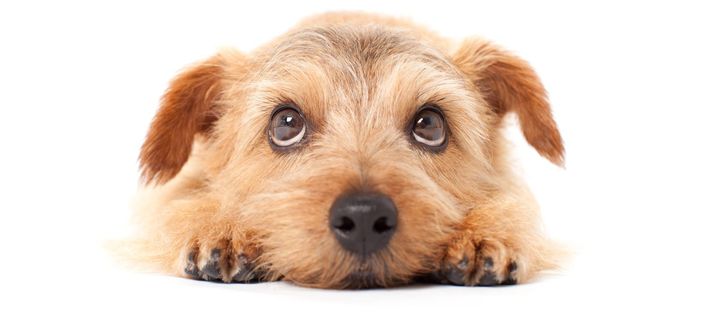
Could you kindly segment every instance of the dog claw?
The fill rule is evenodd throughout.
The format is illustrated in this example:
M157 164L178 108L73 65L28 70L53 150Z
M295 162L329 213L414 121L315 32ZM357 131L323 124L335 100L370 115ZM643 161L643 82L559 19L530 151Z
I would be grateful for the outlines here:
M185 274L189 276L194 279L200 279L200 273L198 268L196 264L196 260L197 252L195 249L188 254L186 266L184 269Z
M484 269L487 270L491 270L493 268L494 264L492 257L486 257L484 260Z
M445 276L447 281L452 284L457 285L464 285L465 283L465 271L459 269L455 267L449 267L447 271L445 271Z
M202 267L201 271L204 279L210 281L221 281L222 277L221 276L221 268L220 266L222 249L212 249L210 254L210 258L206 264Z
M477 283L477 285L482 286L494 286L500 283L497 277L493 272L489 271L485 271L483 275L480 278Z
M485 257L483 261L483 273L477 282L477 285L482 286L494 286L499 284L500 282L493 269L494 267L494 261L492 257Z
M468 259L469 258L465 257L455 265L448 263L443 269L443 276L446 281L451 284L458 285L465 285L466 274L466 270L468 267Z
M237 257L237 271L232 278L232 282L245 283L251 282L258 278L253 269L253 266L246 256L246 255L240 253Z
M512 285L517 284L517 276L516 278L517 272L517 263L514 261L509 264L507 269L508 275L508 276L505 281L504 281L500 284L504 285Z

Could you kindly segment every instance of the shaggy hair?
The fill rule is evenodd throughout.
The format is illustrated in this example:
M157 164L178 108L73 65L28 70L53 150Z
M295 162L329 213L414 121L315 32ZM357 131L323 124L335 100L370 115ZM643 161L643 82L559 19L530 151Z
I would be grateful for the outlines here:
M536 203L526 188L509 169L502 122L507 113L516 113L526 140L543 156L561 166L565 151L539 78L526 62L483 39L470 39L456 44L407 21L366 14L332 13L310 18L287 33L248 55L228 49L183 71L172 82L153 121L141 151L140 161L145 182L136 218L141 230L125 247L138 261L175 275L229 282L268 281L282 279L304 286L330 288L390 286L411 282L423 276L458 285L495 285L528 281L536 272L554 266L554 248L541 232ZM390 197L398 209L398 227L387 247L362 260L341 247L328 227L328 212L336 197L347 191L376 191ZM284 152L271 148L266 132L273 109L283 103L297 104L307 120L308 134L295 150ZM448 143L442 152L429 152L414 144L408 131L413 117L423 104L435 104L446 117Z

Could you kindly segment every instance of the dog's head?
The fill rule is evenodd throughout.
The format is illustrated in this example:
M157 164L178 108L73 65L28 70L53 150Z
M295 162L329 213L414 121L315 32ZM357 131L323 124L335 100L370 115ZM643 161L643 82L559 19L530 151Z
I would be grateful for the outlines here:
M300 284L328 287L390 285L433 269L444 242L463 217L487 191L496 190L502 169L501 119L508 113L516 113L526 139L538 152L556 164L563 162L563 146L539 79L527 63L483 40L468 40L452 50L414 31L375 25L323 25L299 29L250 55L225 51L184 71L173 81L152 124L140 157L145 180L160 184L173 179L190 157L195 138L204 143L200 153L207 183L222 205L221 213L255 235L263 251L259 263L275 274Z

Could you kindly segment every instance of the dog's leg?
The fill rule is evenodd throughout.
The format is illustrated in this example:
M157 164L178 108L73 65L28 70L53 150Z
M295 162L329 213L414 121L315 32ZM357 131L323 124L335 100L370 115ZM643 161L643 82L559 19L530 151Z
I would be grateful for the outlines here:
M176 185L159 188L151 193L147 203L142 206L138 214L148 234L135 240L131 251L133 256L142 257L142 261L156 264L160 269L170 270L177 275L197 279L226 282L253 282L263 280L263 268L258 268L257 261L260 254L260 250L251 234L241 226L231 211L224 211L219 203L200 185Z
M215 222L209 227L203 228L201 233L194 235L185 247L181 254L182 270L186 276L197 279L226 282L257 282L263 280L262 270L256 268L255 264L259 254L259 250L251 240L250 236L240 231L232 224Z
M542 236L538 223L536 208L530 209L535 203L530 200L520 200L520 196L501 194L479 205L470 211L461 224L458 231L451 239L444 254L438 276L442 281L458 285L472 285L485 286L508 285L526 281L538 271L554 267L554 251L546 239Z

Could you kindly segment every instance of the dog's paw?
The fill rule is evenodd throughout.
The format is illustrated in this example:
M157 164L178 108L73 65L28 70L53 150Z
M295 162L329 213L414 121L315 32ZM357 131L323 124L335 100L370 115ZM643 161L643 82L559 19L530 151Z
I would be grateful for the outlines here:
M499 241L486 239L477 242L469 237L461 237L453 241L448 248L439 272L439 277L442 282L458 285L479 286L511 285L518 283L518 265L520 257L512 250Z
M258 254L258 250L253 247L240 244L227 240L220 240L215 242L194 242L193 245L189 246L184 256L184 272L186 276L195 279L228 283L233 282L244 283L261 281L262 276L262 272L254 267L254 262Z

